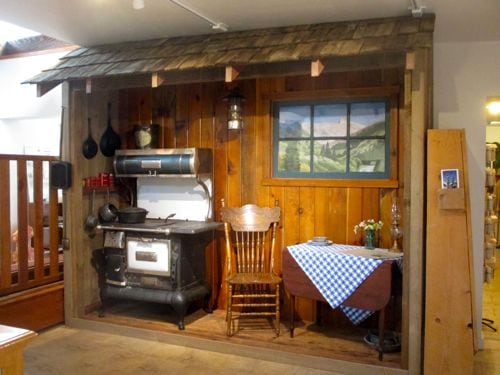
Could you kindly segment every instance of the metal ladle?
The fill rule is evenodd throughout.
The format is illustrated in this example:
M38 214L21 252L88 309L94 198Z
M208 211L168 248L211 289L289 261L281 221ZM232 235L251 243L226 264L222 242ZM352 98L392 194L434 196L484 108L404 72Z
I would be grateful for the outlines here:
M92 194L90 204L90 210L89 214L86 219L85 222L84 228L90 238L95 236L95 228L96 228L98 224L98 220L97 216L94 215L94 206L95 192L95 188L92 192Z

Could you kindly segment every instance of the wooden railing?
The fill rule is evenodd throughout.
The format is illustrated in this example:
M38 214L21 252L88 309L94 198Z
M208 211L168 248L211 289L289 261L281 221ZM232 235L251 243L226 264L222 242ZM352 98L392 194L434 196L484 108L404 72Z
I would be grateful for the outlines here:
M62 252L60 248L60 206L58 202L58 190L49 187L49 162L58 158L49 156L17 155L0 155L0 297L16 292L22 291L63 279L62 263ZM44 190L48 199L44 200ZM17 214L11 216L11 210ZM17 226L14 220L17 215Z

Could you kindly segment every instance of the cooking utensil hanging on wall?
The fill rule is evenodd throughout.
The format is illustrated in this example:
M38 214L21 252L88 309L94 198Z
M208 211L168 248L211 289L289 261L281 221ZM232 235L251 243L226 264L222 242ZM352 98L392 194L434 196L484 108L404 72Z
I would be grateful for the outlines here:
M84 228L87 233L89 237L93 238L95 235L95 229L99 222L98 218L94 214L94 206L95 194L95 190L93 190L92 193L90 203L90 211L85 221Z
M89 116L88 119L88 135L87 139L83 142L82 147L82 152L84 156L86 159L90 159L94 157L97 154L98 148L97 142L94 140L91 134L91 120Z
M109 157L114 155L116 150L121 148L121 141L119 136L113 129L111 125L111 103L108 103L108 122L106 130L101 138L99 146L103 155Z
M107 203L99 208L98 213L99 213L99 217L101 221L106 223L114 221L116 219L118 210L110 201L109 187L107 190Z

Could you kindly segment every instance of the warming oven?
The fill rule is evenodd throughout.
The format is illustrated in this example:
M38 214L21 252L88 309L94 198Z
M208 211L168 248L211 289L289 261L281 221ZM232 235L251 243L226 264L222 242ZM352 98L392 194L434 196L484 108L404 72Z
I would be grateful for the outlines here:
M212 154L210 149L189 148L183 149L122 150L116 152L114 163L116 177L136 178L137 207L147 210L146 219L142 222L122 222L116 221L99 224L98 229L104 230L104 248L94 251L93 263L99 274L99 284L102 307L100 313L104 315L107 299L112 298L120 298L141 301L159 302L170 305L177 315L179 329L184 329L184 317L191 302L204 299L205 311L211 312L209 304L210 289L205 279L205 248L213 238L213 233L221 224L213 221L213 203Z

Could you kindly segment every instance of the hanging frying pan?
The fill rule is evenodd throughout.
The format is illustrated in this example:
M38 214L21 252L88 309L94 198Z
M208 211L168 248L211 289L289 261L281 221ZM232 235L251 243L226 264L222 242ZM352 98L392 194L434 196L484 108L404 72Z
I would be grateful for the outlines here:
M111 125L111 103L108 103L108 122L106 130L102 136L99 144L102 154L107 157L114 156L116 150L121 147L121 141L119 136L113 129Z
M97 153L98 149L98 146L96 142L92 137L91 132L91 120L89 116L88 121L88 138L83 142L82 147L82 152L84 156L86 159L90 159L94 157Z

